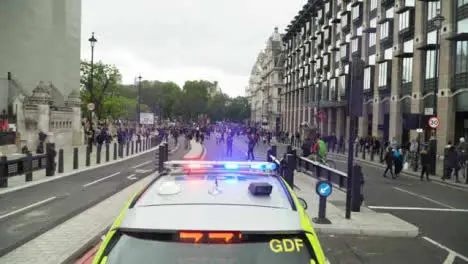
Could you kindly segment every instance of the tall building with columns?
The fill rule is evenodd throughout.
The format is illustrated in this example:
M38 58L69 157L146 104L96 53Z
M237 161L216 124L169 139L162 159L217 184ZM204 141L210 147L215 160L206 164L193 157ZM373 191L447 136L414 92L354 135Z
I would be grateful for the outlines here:
M248 87L251 109L251 119L254 123L271 132L276 132L280 130L280 117L281 111L280 96L284 87L283 78L283 68L285 57L283 50L282 36L279 32L277 26L273 33L267 40L265 49L260 52L252 69Z
M285 113L282 123L283 129L292 132L298 131L300 122L318 123L322 134L349 136L346 100L350 85L349 62L355 56L362 58L366 64L364 72L363 116L359 120L358 135L362 137L372 135L387 140L395 139L399 142L405 142L416 137L416 130L411 130L411 114L422 114L417 126L424 129L423 139L429 139L432 132L428 125L428 120L433 114L434 101L437 105L437 116L440 122L436 134L438 141L438 154L442 153L447 142L468 134L468 0L310 0L294 18L289 26L283 40L286 47L287 59L284 65L284 81L286 88L282 96L285 104ZM438 32L435 19L439 15L444 18ZM324 117L322 122L318 122L318 112ZM437 97L433 98L436 90Z

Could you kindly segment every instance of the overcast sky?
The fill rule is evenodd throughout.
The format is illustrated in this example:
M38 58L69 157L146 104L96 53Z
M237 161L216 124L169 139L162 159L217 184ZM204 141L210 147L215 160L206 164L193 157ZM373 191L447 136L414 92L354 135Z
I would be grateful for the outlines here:
M231 96L244 95L244 89L248 82L249 73L258 54L265 46L266 40L272 33L276 25L282 31L307 1L303 0L130 0L82 0L82 58L90 59L89 37L94 30L98 42L95 49L95 58L117 66L123 75L123 83L133 83L135 76L141 73L142 77L149 80L173 81L181 85L187 80L197 79L218 80L223 91Z

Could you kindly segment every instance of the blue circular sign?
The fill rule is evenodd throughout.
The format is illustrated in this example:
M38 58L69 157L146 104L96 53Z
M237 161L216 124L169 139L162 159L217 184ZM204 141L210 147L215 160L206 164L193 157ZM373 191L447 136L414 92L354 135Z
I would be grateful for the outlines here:
M326 181L319 181L316 185L316 192L319 196L324 197L328 197L331 195L332 191L332 186L330 182Z

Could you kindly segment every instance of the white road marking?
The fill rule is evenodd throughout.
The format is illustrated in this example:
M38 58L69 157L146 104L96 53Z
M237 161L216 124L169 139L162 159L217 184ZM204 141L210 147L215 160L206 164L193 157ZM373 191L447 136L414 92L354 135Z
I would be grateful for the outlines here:
M367 207L371 209L390 210L395 210L422 211L429 211L448 212L457 212L468 213L468 209L461 209L441 208L436 208L416 207L403 207L385 206L369 206Z
M154 161L149 160L151 161L144 162L132 167L134 169L135 169L142 166L146 165Z
M456 257L457 257L467 262L468 262L468 257L465 256L458 253L459 252L454 251L447 247L435 241L428 237L424 236L422 238L436 246L445 250L449 252L449 254L447 258L444 263L453 263L455 258ZM450 261L452 262L447 262Z
M0 220L5 218L22 212L29 209L33 208L51 201L56 199L57 197L54 196L46 199L29 205L11 212L8 213L0 216Z
M119 174L120 174L120 172L116 172L116 173L110 175L99 179L92 182L86 183L88 184L83 185L83 187L87 187L100 182L115 176Z
M455 209L455 207L453 207L444 203L440 202L430 198L423 195L418 194L404 189L398 187L394 187L394 189L399 191L402 192L415 196L420 198L431 202L444 207L448 208Z
M460 187L445 183L435 182L437 181L432 181L432 183L442 186L448 187L454 189L459 190L464 192L468 192L468 189L463 187Z
M128 176L127 179L132 180L137 180L136 176L135 178L136 174L132 174Z
M134 171L136 172L134 173L146 173L152 171L150 170L146 170L138 169Z

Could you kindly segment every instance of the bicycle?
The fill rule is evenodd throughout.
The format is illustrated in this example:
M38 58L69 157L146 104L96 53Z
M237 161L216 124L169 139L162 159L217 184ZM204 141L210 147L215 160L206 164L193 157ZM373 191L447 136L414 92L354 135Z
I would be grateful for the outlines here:
M318 154L312 154L309 156L309 160L310 159L321 164L325 166L327 166L331 168L336 169L336 162L334 160L325 158L326 159L320 158L316 155Z

